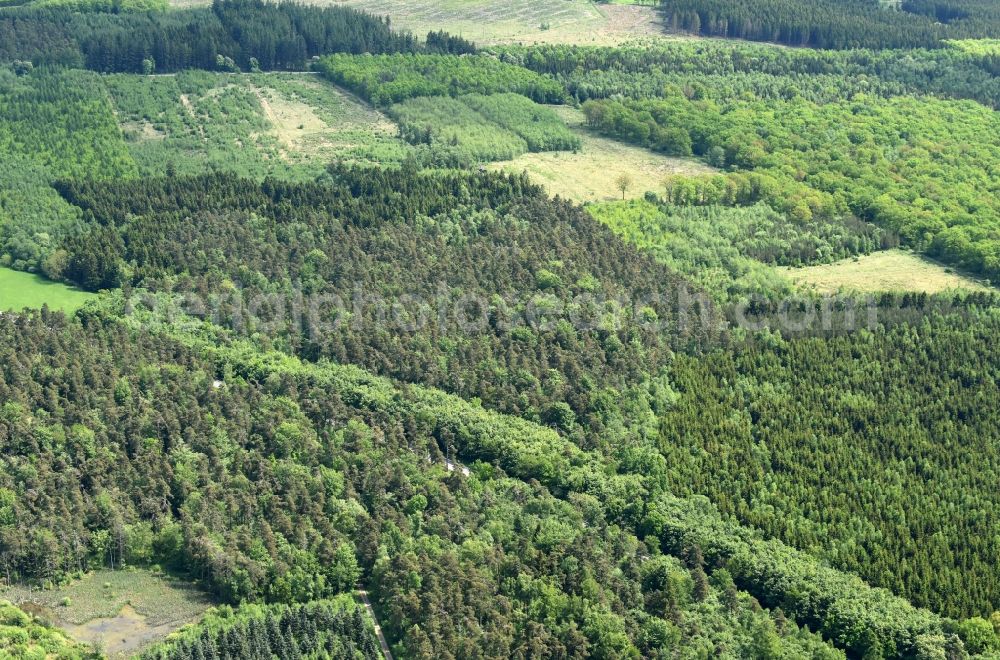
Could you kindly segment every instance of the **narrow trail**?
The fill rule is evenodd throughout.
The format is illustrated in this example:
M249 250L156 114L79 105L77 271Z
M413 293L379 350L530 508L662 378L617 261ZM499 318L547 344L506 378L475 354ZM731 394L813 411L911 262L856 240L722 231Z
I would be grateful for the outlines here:
M360 598L368 614L371 618L374 624L375 631L383 653L385 660L393 660L393 656L388 645L369 599L367 590L359 588L356 591L357 596Z

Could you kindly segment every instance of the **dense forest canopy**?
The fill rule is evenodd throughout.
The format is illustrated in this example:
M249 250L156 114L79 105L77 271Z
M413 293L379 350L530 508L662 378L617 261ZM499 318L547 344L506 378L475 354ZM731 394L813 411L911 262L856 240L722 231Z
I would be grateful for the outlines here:
M618 423L609 388L635 386L656 375L674 348L708 342L717 328L694 323L686 334L657 332L660 326L677 325L685 290L693 301L699 289L624 243L579 208L547 198L523 177L489 174L449 175L341 169L328 182L311 184L262 183L223 175L110 183L65 183L61 191L91 219L88 230L67 242L67 277L90 289L127 285L221 294L229 283L240 286L212 313L221 321L237 325L255 296L296 291L319 300L341 300L352 319L323 332L336 318L280 318L275 333L296 353L362 365L403 380L434 385L573 432L590 429L596 442L604 425ZM602 305L623 305L616 315ZM332 305L321 314L338 313Z
M393 652L400 657L666 657L959 658L1000 654L997 506L1000 298L992 291L822 296L803 289L777 270L830 264L902 245L1000 282L999 55L996 6L980 0L902 3L676 0L659 7L671 29L832 50L684 40L618 46L477 46L440 25L420 40L382 18L347 7L221 0L194 10L62 0L0 9L0 264L104 293L70 318L47 309L0 313L0 580L45 587L103 567L155 567L196 583L220 604L200 621L144 651L144 659L381 657L370 616L351 594L366 589ZM662 166L649 191L609 168L621 197L583 206L545 193L542 160L586 156L597 145L642 153ZM38 619L0 602L0 656L97 657ZM322 148L360 135L304 134L343 119L375 134L362 164ZM485 163L522 157L535 174L488 171Z
M810 2L791 0L757 0L735 3L724 0L660 0L665 24L672 29L706 35L826 49L940 47L945 39L997 37L1000 33L1000 9L991 0L904 0L898 4L859 0L821 0Z
M491 413L457 398L417 387L401 389L352 367L309 365L240 345L217 349L190 338L170 339L92 315L79 322L44 313L0 319L5 354L3 433L4 450L3 560L6 571L51 577L80 566L160 561L205 580L222 599L237 601L254 593L278 604L308 601L353 588L353 580L365 574L401 655L463 657L485 647L494 656L509 656L521 649L562 649L566 657L659 655L675 644L745 655L762 646L834 659L840 654L780 615L777 621L737 587L728 571L715 569L710 582L700 554L681 561L638 539L620 519L629 504L626 482L603 481L593 460L546 428ZM896 615L934 632L944 624L929 614L921 621L903 601L873 592ZM470 461L470 474L446 470L445 459ZM254 614L250 611L235 621L252 636ZM53 498L34 502L17 494L45 491ZM210 644L212 635L198 632L193 644ZM87 476L82 484L67 488L76 475ZM151 657L173 657L167 648ZM226 502L224 516L212 502ZM96 419L85 410L104 410Z
M343 658L347 660L377 660L383 657L370 620L365 616L360 605L351 599L342 596L333 600L319 600L293 606L282 605L262 606L250 605L235 609L226 607L214 610L194 626L142 653L142 660L181 660L192 657L246 659L281 657L320 658Z
M425 44L420 44L411 34L392 31L387 20L347 7L321 7L284 2L278 4L255 0L214 0L212 7L166 12L102 13L80 12L60 7L0 9L0 61L27 61L36 66L54 64L86 68L103 72L171 72L191 68L226 70L304 70L311 58L334 53L385 53L426 51L441 53L467 53L475 50L470 42L440 31L429 34Z
M649 259L607 251L617 244L592 221L552 202L548 223L539 191L522 180L484 175L442 177L401 173L380 179L365 171L339 170L328 183L303 185L258 184L220 177L62 186L66 198L83 207L94 226L80 243L69 245L71 275L86 284L93 265L116 264L112 276L133 275L125 283L169 291L179 286L208 293L228 281L239 281L245 293L286 290L301 282L307 291L351 296L347 284L391 298L394 291L426 292L442 283L421 267L421 251L404 246L427 245L426 229L408 238L417 227L432 227L433 255L451 254L453 244L462 250L443 260L448 264L491 263L489 269L436 271L452 287L488 299L503 291L568 300L587 289L628 298L643 292L666 291L670 276ZM670 456L670 446L694 432L663 426L676 415L706 432L712 427L703 402L678 409L683 384L691 377L670 350L689 350L681 334L664 346L662 333L650 334L640 319L628 320L619 333L576 331L565 321L548 330L528 325L511 329L480 327L471 337L449 325L408 329L412 343L400 343L379 324L345 324L317 339L309 329L283 320L269 330L281 344L308 357L329 356L408 381L428 383L557 429L584 447L616 453L621 432L658 418L651 430L667 435L643 449ZM949 575L966 575L991 552L988 547L963 558L942 553L917 564L910 579L898 571L898 561L916 551L905 543L911 532L900 531L898 551L875 540L880 555L860 544L857 556L840 551L830 560L945 612L958 614L987 613L993 597L977 591L990 583L984 574L975 592L956 586ZM770 526L772 506L754 501L726 511L799 547L812 547L816 540L800 527L821 525L826 539L837 529L813 512L793 517L794 506L813 511L812 500L793 501L778 519L798 532ZM547 260L533 268L517 259L509 263L497 251L488 262L475 256L479 240L489 245L520 245L523 255L547 255ZM824 425L823 436L840 447L839 433L879 445L886 424L856 425L849 431ZM476 223L441 224L461 203L453 194L459 181L469 209L487 203L494 211L475 215ZM946 391L952 386L938 382L926 388L901 384L900 400L885 401L878 409L913 412L913 401L901 402L917 393ZM336 228L329 216L353 219L329 239L313 244L286 243L289 232L276 233L282 225L306 223L296 234L318 238ZM723 479L717 488L664 474L665 484L680 479L671 491L732 493L732 485ZM191 217L195 205L207 210L186 227L198 229L172 250L166 238L181 230L177 220ZM988 437L996 431L988 413L980 430L961 428L956 433ZM949 382L967 382L958 376L974 355L952 353L958 361ZM410 263L407 282L376 263ZM636 399L630 406L613 406L606 397L616 390ZM824 404L802 398L802 418L824 419L813 408ZM862 363L866 372L894 349L876 349ZM510 363L520 342L531 339L537 358L521 353ZM653 305L648 313L671 318L679 312L674 307ZM238 304L211 313L234 321L241 314ZM309 224L309 208L323 203L322 224ZM752 351L757 361L730 368L749 377L761 356ZM941 601L935 579L949 579L948 601ZM693 473L731 475L731 469L700 467ZM862 336L842 339L856 352L866 345ZM584 284L593 272L615 273L611 279ZM898 333L885 341L902 342L910 326L904 320ZM888 455L870 468L875 475L888 468ZM535 219L510 234L520 214ZM740 443L725 430L723 442L735 451ZM948 335L938 346L954 352L955 339ZM948 406L922 423L949 418ZM913 365L912 370L947 376L947 372ZM962 539L964 526L959 521L950 538ZM436 346L454 345L435 362ZM559 235L559 252L543 242ZM790 390L805 398L809 391L801 384ZM860 411L850 408L839 418L854 419ZM711 365L714 360L702 356L690 364ZM583 239L587 252L575 252L574 243ZM227 245L232 251L208 250L208 245ZM815 359L814 365L838 364L836 360ZM930 350L931 335L923 333L924 350ZM796 416L791 400L780 408ZM538 387L525 390L525 379L534 379ZM386 234L398 222L400 228L389 241ZM970 347L989 340L984 336L970 340ZM765 366L771 384L776 383L774 370ZM970 484L956 487L958 493L977 488ZM708 335L694 337L702 350ZM843 395L853 401L858 393L846 389ZM863 536L853 533L851 542L863 544ZM872 386L888 376L879 370ZM710 389L698 387L691 390L713 396ZM904 309L925 303L903 301ZM831 339L818 339L818 346L829 346ZM830 382L817 374L811 382ZM259 221L271 217L272 229ZM632 290L616 288L632 281ZM912 428L899 434L913 438ZM885 530L872 538L885 539Z
M621 95L630 98L656 98L675 85L690 90L692 94L715 95L722 101L750 92L761 97L787 98L801 96L817 102L843 100L859 93L889 96L922 94L972 99L994 107L1000 103L1000 55L995 48L984 47L982 41L948 42L948 48L884 50L863 49L842 51L775 48L771 46L713 41L655 43L641 46L603 47L555 45L493 47L491 51L501 60L558 78L577 101Z

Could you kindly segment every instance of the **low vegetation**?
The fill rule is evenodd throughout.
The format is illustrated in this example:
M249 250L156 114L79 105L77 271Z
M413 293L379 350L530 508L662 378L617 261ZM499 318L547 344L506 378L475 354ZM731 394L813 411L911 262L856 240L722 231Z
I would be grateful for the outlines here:
M579 148L579 140L553 111L518 94L499 94L489 96L479 95L423 97L415 97L391 106L387 113L400 125L400 135L412 145L427 145L427 158L436 165L468 167L477 163L510 160L528 151L568 150Z
M879 249L882 235L875 227L859 225L848 227L839 224L794 222L762 203L747 207L703 206L681 206L636 200L631 202L590 205L587 210L625 240L651 251L662 262L700 284L723 300L753 294L768 297L777 297L790 293L789 279L772 266L828 263L844 257L867 253Z
M126 570L99 569L51 589L29 589L25 587L9 587L0 589L0 597L21 605L36 605L46 617L68 626L79 626L92 620L113 618L127 605L146 618L151 626L176 623L185 623L203 613L212 604L194 585L148 570L131 568Z
M957 272L928 258L904 250L887 250L840 261L830 264L819 264L806 267L785 269L784 275L805 290L812 290L822 293L833 293L843 291L868 292L895 291L909 291L931 293L962 289L970 291L986 291L991 289L979 280Z
M497 164L491 167L514 173L527 172L535 182L544 187L549 194L580 202L606 201L621 198L621 192L615 185L616 175L626 174L633 180L625 192L627 198L641 197L647 192L656 192L662 189L664 178L670 175L689 175L708 174L716 171L695 159L673 158L642 148L599 136L583 128L584 116L578 109L565 106L552 106L552 110L563 120L580 142L580 146L572 152L548 152L524 154L511 161Z
M385 115L339 88L313 75L262 75L256 76L252 83L258 92L266 115L273 125L272 132L283 147L282 157L292 163L298 171L315 171L318 167L335 160L352 163L392 165L402 160L408 151L397 137L398 127Z
M41 276L0 267L0 311L19 311L25 308L40 308L46 305L49 309L73 313L89 300L95 298L94 294L60 283L49 280Z
M658 260L697 282L721 299L755 293L777 295L790 293L790 284L772 268L750 254L753 249L773 238L781 241L774 229L787 226L782 217L764 205L741 209L706 207L695 210L686 207L662 209L649 202L636 200L631 202L588 205L588 211L624 239L652 252Z
M211 605L210 601L191 584L145 570L132 568L127 570L97 570L55 588L39 590L22 587L0 588L0 598L14 602L23 610L31 612L56 626L81 644L94 645L110 653L132 653L165 637L182 626L198 619Z
M218 74L203 72L187 72L169 77L145 77L123 74L107 77L106 82L129 149L140 169L147 175L162 175L168 169L177 174L193 174L208 170L231 171L254 177L274 176L303 179L314 178L331 160L340 159L349 163L399 163L410 150L396 138L396 128L389 119L325 81L308 74Z

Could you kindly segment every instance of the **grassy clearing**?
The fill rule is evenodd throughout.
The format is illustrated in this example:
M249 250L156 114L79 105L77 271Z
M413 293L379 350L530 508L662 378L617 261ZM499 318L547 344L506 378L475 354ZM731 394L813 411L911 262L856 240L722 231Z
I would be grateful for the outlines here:
M822 293L830 293L842 290L859 292L912 291L931 293L956 289L982 291L991 289L979 280L955 272L941 264L917 254L901 250L889 250L825 265L781 269L798 287Z
M131 153L145 174L162 174L168 162L180 173L196 173L211 169L234 171L249 176L275 175L296 178L312 178L334 159L356 162L398 162L404 157L408 147L395 137L395 126L385 116L319 77L308 74L221 74L202 72L187 72L173 76L114 75L106 78L120 123Z
M266 116L272 125L272 132L286 150L286 158L294 162L319 161L324 164L335 158L356 162L387 163L397 162L405 158L406 148L397 138L398 128L392 120L360 99L315 75L260 74L253 77L253 84Z
M562 117L581 139L581 148L578 153L550 152L524 154L518 158L493 166L514 172L527 171L534 180L548 189L549 193L582 202L621 200L621 192L615 188L614 178L622 173L628 173L634 181L625 198L639 198L647 191L661 191L663 178L669 174L701 174L715 172L712 168L696 161L667 157L648 150L593 135L583 128L583 113L570 107L551 106L553 110Z
M72 313L96 295L60 283L54 282L38 275L22 272L0 267L0 311L19 310L26 308L39 308L46 304L52 309Z
M129 654L167 635L183 625L198 619L212 604L203 594L190 584L144 570L133 569L121 571L96 571L66 586L44 591L13 587L0 591L0 598L9 600L25 610L61 628L78 641L97 644L111 656Z
M509 0L500 3L483 0L346 0L345 4L377 14L390 16L394 26L422 35L431 30L444 29L473 40L482 45L505 43L557 43L601 45L613 45L643 37L663 37L656 11L652 7L622 4L598 5L588 0ZM329 0L317 0L321 4L329 4Z

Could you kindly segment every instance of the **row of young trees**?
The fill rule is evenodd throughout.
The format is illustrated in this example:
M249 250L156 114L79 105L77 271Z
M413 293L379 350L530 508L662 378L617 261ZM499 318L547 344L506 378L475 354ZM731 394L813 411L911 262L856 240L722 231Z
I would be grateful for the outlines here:
M424 54L391 54L371 56L333 55L321 59L315 67L329 80L351 90L377 106L386 106L415 97L428 96L457 96L467 94L517 93L540 103L562 103L565 98L565 92L559 83L518 66L505 63L491 56L455 56Z
M568 128L563 120L553 111L534 102L519 94L509 93L490 95L469 95L460 97L461 101L478 112L489 120L513 132L526 141L528 150L532 152L549 151L573 151L579 149L581 145L580 139Z
M415 145L427 145L437 152L446 151L455 166L468 168L478 163L511 160L528 151L528 144L521 136L491 121L461 100L446 96L431 97L425 96L414 98L395 104L388 111L388 115L399 125L399 135L408 142ZM522 96L527 103L533 103Z
M471 94L453 98L449 96L421 96L405 100L390 107L387 113L399 124L399 135L413 145L428 145L441 164L467 168L485 162L510 160L526 152L575 150L580 147L580 140L553 111L519 94L506 93L486 95Z
M325 658L349 660L379 660L383 657L371 622L365 615L360 606L343 597L339 600L325 601L317 600L306 604L261 606L247 605L234 609L227 607L212 610L197 625L186 628L179 634L142 652L141 660L195 660L216 658L220 660L270 660L274 658Z

